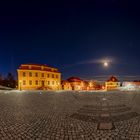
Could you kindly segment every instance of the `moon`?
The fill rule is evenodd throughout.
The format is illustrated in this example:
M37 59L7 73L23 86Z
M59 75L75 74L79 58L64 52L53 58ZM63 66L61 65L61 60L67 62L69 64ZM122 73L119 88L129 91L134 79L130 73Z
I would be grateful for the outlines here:
M108 67L109 63L108 65L108 62L105 62L103 63L104 67Z

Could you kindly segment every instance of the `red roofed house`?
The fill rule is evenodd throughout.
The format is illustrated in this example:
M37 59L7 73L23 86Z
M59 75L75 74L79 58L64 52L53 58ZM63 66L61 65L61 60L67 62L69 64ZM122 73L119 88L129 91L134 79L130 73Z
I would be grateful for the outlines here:
M73 90L82 90L82 85L83 87L82 83L83 85L83 80L79 79L81 78L75 77L71 77L66 80L71 84L72 91Z
M34 64L22 64L17 71L18 73L18 88L21 90L35 90L40 89L57 90L61 89L61 74L58 70L57 68L50 67L46 65Z
M95 89L95 82L91 81L88 82L88 81L83 80L78 77L69 77L71 78L66 79L68 80L62 81L62 89L65 90L91 90Z
M120 87L120 83L118 79L114 76L111 76L105 83L106 90L116 90Z
M66 80L62 80L61 85L62 85L62 89L65 90L72 90L72 88L70 82L69 82Z

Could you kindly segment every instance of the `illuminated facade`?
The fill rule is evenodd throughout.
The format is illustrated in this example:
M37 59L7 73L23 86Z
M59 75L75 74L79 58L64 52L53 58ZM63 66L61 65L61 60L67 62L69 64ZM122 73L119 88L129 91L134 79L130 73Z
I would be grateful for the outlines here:
M81 78L75 77L71 77L68 79L67 80L71 85L72 90L82 90L83 86L83 80L79 79Z
M116 77L115 76L112 76L105 82L105 86L106 90L116 90L120 87L120 83Z
M18 73L18 89L21 90L60 90L61 88L61 73L55 68L49 67L46 65L29 64L22 64L17 71Z
M66 80L63 80L62 83L62 89L65 90L72 90L71 84Z
M85 81L77 77L71 77L66 80L62 81L62 89L65 90L77 90L75 91L80 90L95 90L95 82L93 81Z

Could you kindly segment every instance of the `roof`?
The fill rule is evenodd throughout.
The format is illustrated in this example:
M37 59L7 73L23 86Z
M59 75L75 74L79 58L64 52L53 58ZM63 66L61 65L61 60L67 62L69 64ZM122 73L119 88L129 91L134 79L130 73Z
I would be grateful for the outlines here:
M71 77L67 79L67 81L72 82L82 82L84 80L82 80L78 77Z
M70 82L66 80L62 80L61 83L64 84L66 84Z
M107 81L108 82L119 82L119 81L115 76L111 76Z
M20 64L23 65L28 65L41 66L45 66L50 67L46 64L38 64L32 63L29 63L25 64Z
M43 64L21 64L18 70L35 70L44 71L55 72L59 73L58 69L56 68L50 67L45 64L41 65Z

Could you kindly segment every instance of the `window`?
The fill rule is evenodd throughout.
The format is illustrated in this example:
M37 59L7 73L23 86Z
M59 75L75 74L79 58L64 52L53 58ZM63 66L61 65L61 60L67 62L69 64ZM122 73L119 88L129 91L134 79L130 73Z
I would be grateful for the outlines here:
M47 75L48 79L50 76L48 73Z
M24 73L23 71L23 77L27 76L26 75L25 71Z
M50 85L50 81L48 81L48 85Z
M23 81L23 85L26 85L26 81L24 79Z
M54 81L52 81L52 85L54 85Z
M58 75L56 75L56 78L58 78Z
M59 83L60 82L56 81L56 85L59 85Z
M29 77L32 77L32 73L30 71L29 73Z
M42 86L44 87L45 86L45 82L43 80L42 82Z
M54 74L52 74L52 78L54 78Z
M44 73L42 73L42 77L44 77Z
M32 81L30 79L29 84L30 85L32 85Z
M38 73L35 73L35 77L38 77Z
M36 79L35 84L38 85L38 80L37 81Z

